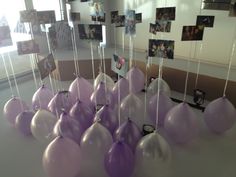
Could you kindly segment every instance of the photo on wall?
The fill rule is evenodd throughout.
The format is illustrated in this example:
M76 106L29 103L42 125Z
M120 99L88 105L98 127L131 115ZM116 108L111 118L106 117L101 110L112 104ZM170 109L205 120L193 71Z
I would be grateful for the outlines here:
M118 16L118 11L111 11L111 24L112 24L116 23L119 15Z
M101 41L103 40L102 35L102 25L96 24L88 24L90 25L84 24L79 24L78 27L79 31L79 35L80 39L85 40L92 40Z
M123 77L125 77L125 76L128 71L129 65L128 60L123 57L119 56L115 54L113 54L112 62L111 63L111 67L112 71L113 71L119 75Z
M176 8L174 7L166 7L162 8L156 8L156 21L159 20L175 20L175 18Z
M37 11L37 19L39 24L51 24L56 22L55 11Z
M97 16L103 17L104 15L104 6L103 2L98 2L100 1L96 2L92 2L90 5L90 15L92 16L94 16L99 17Z
M0 48L3 47L5 47L13 45L12 41L11 34L9 26L0 26Z
M142 13L138 13L136 14L135 15L135 23L137 24L138 23L142 23Z
M156 35L156 24L154 24L150 23L149 30L149 32Z
M92 21L103 22L104 24L105 20L106 14L103 15L105 16L97 16L99 17L95 16L91 16L91 19Z
M150 57L154 57L170 59L174 59L174 46L175 42L171 40L162 40L150 39L149 42L149 47L148 56Z
M170 32L171 30L171 21L165 20L157 20L156 23L156 32Z
M135 11L133 10L128 10L126 11L125 22L125 34L134 35L136 32L136 20Z
M229 11L229 16L232 17L236 17L236 0L231 0Z
M38 53L40 52L39 47L39 45L34 41L36 40L30 40L26 41L22 41L15 43L17 44L17 48L18 54L19 55L29 54Z
M38 62L37 64L39 71L41 79L43 79L47 77L47 75L48 77L50 73L56 69L56 66L53 55L51 54L48 55L48 56Z
M214 26L214 22L215 16L205 16L199 15L198 17L197 15L196 26L213 27Z
M119 15L115 24L116 27L124 27L125 25L125 15Z
M203 40L204 28L204 26L202 25L198 25L200 26L183 26L182 35L182 36L181 40L184 41L198 41Z
M20 11L20 22L22 23L29 22L33 22L37 21L37 11L35 10L22 10L24 11Z
M70 12L70 21L75 22L79 22L80 20L80 13L78 12Z

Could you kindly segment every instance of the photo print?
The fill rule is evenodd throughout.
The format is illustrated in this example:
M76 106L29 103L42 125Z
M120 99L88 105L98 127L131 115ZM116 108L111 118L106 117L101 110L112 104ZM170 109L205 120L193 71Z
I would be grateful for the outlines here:
M80 0L80 2L89 2L91 0Z
M3 15L1 16L0 17L0 26L8 26L8 22L5 16Z
M96 2L92 2L90 5L90 14L91 16L100 17L98 16L103 17L104 17L104 6L103 2L98 2L100 1Z
M55 11L37 11L37 19L39 24L51 24L56 22Z
M128 60L123 57L119 56L115 54L113 54L112 62L111 63L111 67L112 71L113 71L119 75L123 77L125 77L125 76L128 71L128 69L129 65Z
M80 13L78 12L70 12L70 21L75 22L79 22L80 20Z
M79 31L79 35L80 39L85 40L92 40L101 41L103 40L102 35L102 25L96 24L88 24L90 25L84 24L79 24L78 27Z
M35 10L22 10L24 11L20 11L20 22L22 23L29 22L33 22L37 21L37 11Z
M185 41L198 41L203 39L204 27L205 26L202 25L198 26L183 26L182 35L182 39L180 40Z
M166 20L164 21L171 20L175 20L175 16L176 8L174 7L165 7L163 8L156 8L156 21L159 20Z
M106 14L103 15L105 16L101 16L95 17L97 16L91 16L91 19L92 21L105 22L105 20Z
M156 35L156 24L154 24L150 23L149 30L149 32Z
M212 27L214 26L214 22L215 16L204 16L200 15L198 16L197 17L196 24L197 26Z
M9 26L0 26L0 48L2 47L11 46L13 44L12 41L11 34Z
M29 54L38 53L40 52L39 47L39 45L34 41L36 40L30 40L26 41L22 41L15 43L17 44L17 48L18 54L19 55Z
M149 42L149 49L148 56L151 57L156 57L160 58L173 59L174 57L174 41L170 40L162 40L150 39Z
M126 11L125 22L125 34L134 35L136 32L136 20L135 11L133 10L128 10Z
M171 21L159 20L157 20L156 23L156 32L170 32L171 30Z
M115 24L117 28L118 27L124 27L125 25L125 15L119 15Z
M49 27L48 36L50 48L53 52L57 47L58 45L57 42L57 34L55 25L54 25L50 27Z
M135 23L137 24L138 23L142 23L142 13L138 13L136 14L135 15Z
M232 17L236 17L236 0L231 0L229 11L229 16Z
M43 79L47 77L47 75L48 77L50 73L56 69L56 67L53 55L51 54L48 55L48 56L38 62L37 64L39 71L41 79Z
M42 33L41 28L39 23L36 22L38 21L36 21L31 23L31 27L30 32L35 35L41 35L42 34L41 31Z
M111 11L111 24L113 24L117 23L117 21L119 14L118 16L118 11Z

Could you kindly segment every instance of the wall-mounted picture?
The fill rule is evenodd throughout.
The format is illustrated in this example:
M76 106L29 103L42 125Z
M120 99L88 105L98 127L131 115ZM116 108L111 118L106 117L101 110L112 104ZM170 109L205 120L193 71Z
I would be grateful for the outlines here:
M55 11L37 11L37 15L38 23L41 24L49 24L54 23L56 22Z
M48 55L48 56L38 62L37 64L41 78L42 79L47 78L45 77L49 76L50 73L56 69L56 67L53 55L51 54Z
M150 23L149 30L149 32L156 35L156 24L154 24Z
M229 16L232 17L236 17L236 0L231 0L229 12Z
M198 41L203 39L204 27L205 26L202 25L198 26L183 26L182 35L182 39L180 40L185 41Z
M171 30L171 21L161 20L157 20L156 23L156 31L159 32L170 32Z
M79 22L80 20L80 13L78 12L70 12L70 21L75 22Z
M85 40L93 40L102 41L102 25L94 24L88 24L90 25L84 24L79 24L78 27L79 31L79 35L80 39Z
M80 2L89 2L91 0L80 0Z
M129 65L128 60L123 57L113 54L113 56L111 64L111 68L114 72L123 77L125 76L128 71L128 69Z
M37 11L35 10L22 10L24 11L20 11L20 22L22 23L29 22L33 22L37 21Z
M125 22L125 34L134 35L136 32L136 20L135 11L133 10L128 10L126 11Z
M21 41L16 43L17 45L18 56L19 55L30 54L34 53L38 53L40 52L39 47L39 45L34 41L36 40L30 40L26 41Z
M111 11L111 24L112 24L116 23L119 15L118 16L118 11Z
M163 8L156 8L156 20L175 20L175 16L176 8L174 7L165 7Z
M124 27L125 25L125 15L119 15L115 24L116 27Z
M54 25L50 27L49 28L48 35L50 48L53 52L57 47L58 45L57 42L57 34L55 25Z
M174 43L175 45L174 41L170 40L160 40L150 39L149 42L149 49L148 56L151 57L156 57L160 58L173 59L174 57Z
M2 47L11 46L12 44L12 40L10 32L10 30L9 26L0 26L0 48Z
M105 20L106 14L103 15L105 16L91 16L91 19L92 21L105 22Z
M103 2L94 2L90 4L90 15L93 16L98 16L96 17L100 16L102 17L103 15L104 17L104 6Z
M135 23L142 23L142 13L138 13L136 14L135 15L135 21L136 19Z
M212 27L214 26L214 22L215 16L204 16L200 15L198 16L197 17L196 24L197 26Z
M32 31L30 30L32 34L37 35L41 35L42 34L41 31L42 33L41 29L40 24L37 23L37 21L33 21L35 22L31 22L31 25Z

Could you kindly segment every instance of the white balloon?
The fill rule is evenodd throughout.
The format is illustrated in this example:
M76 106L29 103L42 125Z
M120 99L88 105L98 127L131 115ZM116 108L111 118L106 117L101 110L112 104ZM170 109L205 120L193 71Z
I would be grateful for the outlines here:
M160 91L163 91L166 95L170 97L171 95L171 91L169 86L166 81L165 81L161 78L156 78L156 79L152 81L149 85L147 89L148 94L153 95L157 93L158 91L158 82L160 82Z
M96 78L94 82L94 91L100 83L100 82L104 82L109 90L112 90L115 84L114 83L113 79L109 76L106 74L102 72L100 72Z

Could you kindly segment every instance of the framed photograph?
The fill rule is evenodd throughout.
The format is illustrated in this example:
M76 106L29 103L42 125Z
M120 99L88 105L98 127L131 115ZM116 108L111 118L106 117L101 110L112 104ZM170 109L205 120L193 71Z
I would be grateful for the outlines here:
M236 0L231 0L229 11L229 16L232 17L236 17Z
M70 21L75 22L79 22L80 20L80 13L78 12L70 12Z
M170 32L171 30L171 21L161 20L157 20L156 23L156 31L159 32Z
M128 10L126 11L125 22L125 34L134 35L136 32L136 20L135 11L133 10Z
M119 15L115 24L116 27L124 27L125 25L125 15Z
M13 45L11 35L9 26L0 26L0 48L3 47L9 46Z
M92 40L101 41L103 40L102 35L102 25L96 24L91 24L87 25L83 24L79 24L78 27L79 31L79 35L80 39L85 40Z
M93 2L92 4L91 2L90 9L90 15L93 16L99 17L97 16L103 17L104 15L104 6L103 2Z
M33 9L34 10L26 10L20 11L20 22L22 23L29 22L33 22L37 21L37 11Z
M135 15L135 23L142 23L142 13L138 13L136 14Z
M40 52L39 47L39 45L34 41L36 40L30 40L26 41L22 41L15 43L17 44L17 48L18 54L19 55L29 54L38 53Z
M53 55L51 54L50 53L47 57L39 61L37 64L41 78L42 79L47 78L45 77L49 76L50 73L56 69L56 66Z
M148 56L151 57L155 57L169 59L174 59L174 43L175 45L174 41L170 40L162 40L150 39L149 42L149 49Z
M118 16L118 11L111 11L111 24L112 24L116 23L119 15Z
M176 8L174 7L166 7L162 8L156 8L156 21L159 20L175 20L175 16Z
M182 35L182 36L181 40L184 41L198 41L203 39L204 30L204 26L202 25L198 25L200 26L183 26Z
M41 24L51 24L56 22L55 11L37 11L37 15L38 23Z
M125 77L125 76L128 71L129 65L128 60L123 57L119 56L115 54L113 54L113 56L111 64L111 68L114 72L123 77Z
M103 15L105 16L97 16L99 17L95 16L91 16L91 19L92 21L105 22L105 20L106 14Z
M150 23L149 30L149 32L156 35L156 24L154 24Z
M199 15L198 17L197 15L196 26L213 27L214 26L214 22L215 16L205 16Z

